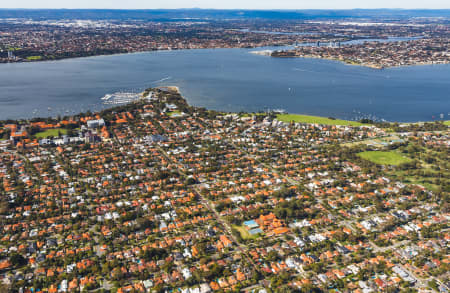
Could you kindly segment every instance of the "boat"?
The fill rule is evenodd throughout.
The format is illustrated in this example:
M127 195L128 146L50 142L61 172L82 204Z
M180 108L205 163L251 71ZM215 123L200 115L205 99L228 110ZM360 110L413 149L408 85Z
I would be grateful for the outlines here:
M107 94L100 99L102 100L108 100L113 96L111 94Z
M107 94L103 97L101 99L103 100L103 104L115 105L122 104L126 104L137 100L141 98L141 94L137 93L129 92L118 92L111 94Z
M279 114L285 114L288 112L286 110L282 109L273 109L272 112Z

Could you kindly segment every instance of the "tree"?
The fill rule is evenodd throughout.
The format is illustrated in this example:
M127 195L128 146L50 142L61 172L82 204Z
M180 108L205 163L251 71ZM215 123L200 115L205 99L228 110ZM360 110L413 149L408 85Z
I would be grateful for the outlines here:
M274 290L274 292L279 293L284 293L301 292L297 289L295 289L288 285L283 285L278 288Z
M428 281L428 286L436 291L439 291L439 287L435 279L431 279L433 280Z
M148 228L154 228L155 226L154 222L151 221L147 218L142 217L137 219L137 224L139 225L140 229L144 229L144 230Z
M6 200L2 200L1 202L0 200L0 214L3 214L7 212L9 208L9 204Z
M313 285L314 284L309 283L308 284L302 285L301 292L304 293L321 292L323 291L321 290Z
M150 249L143 251L144 252L140 255L147 261L158 260L164 258L168 256L168 253L165 249L161 248L162 249L156 248L150 248Z
M17 253L13 253L10 258L10 262L11 262L13 266L20 267L24 266L27 262L27 260L21 255Z
M6 285L1 282L0 283L0 293L6 293L10 292L10 290L9 286Z

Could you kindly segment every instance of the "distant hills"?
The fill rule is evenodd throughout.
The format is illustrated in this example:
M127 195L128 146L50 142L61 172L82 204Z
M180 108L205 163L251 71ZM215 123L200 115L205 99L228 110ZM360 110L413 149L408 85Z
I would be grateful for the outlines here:
M125 10L103 9L0 9L0 18L23 18L37 20L42 20L81 19L104 20L150 20L169 21L185 19L206 19L210 20L253 19L287 20L300 19L331 19L364 18L371 19L382 18L399 19L417 17L441 17L450 18L450 9L434 10L418 9L414 10L404 9L364 9L342 10L225 10L203 9L168 9L146 10Z

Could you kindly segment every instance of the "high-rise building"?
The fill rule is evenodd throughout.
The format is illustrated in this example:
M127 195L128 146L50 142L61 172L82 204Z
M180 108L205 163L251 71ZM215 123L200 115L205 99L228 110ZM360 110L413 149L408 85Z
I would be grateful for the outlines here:
M15 57L12 51L9 50L8 53L8 59L13 59Z

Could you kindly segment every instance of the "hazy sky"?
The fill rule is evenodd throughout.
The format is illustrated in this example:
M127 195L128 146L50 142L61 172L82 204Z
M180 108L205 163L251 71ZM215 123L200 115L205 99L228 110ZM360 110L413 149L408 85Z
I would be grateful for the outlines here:
M349 0L0 0L0 8L107 8L138 9L177 8L191 8L195 7L202 8L218 8L231 9L235 8L242 9L312 9L316 8L321 9L374 8L450 8L450 0Z

